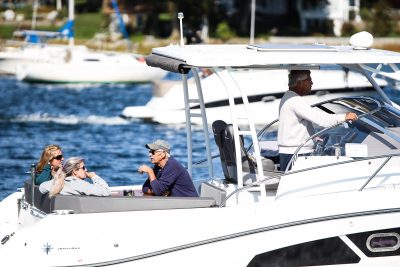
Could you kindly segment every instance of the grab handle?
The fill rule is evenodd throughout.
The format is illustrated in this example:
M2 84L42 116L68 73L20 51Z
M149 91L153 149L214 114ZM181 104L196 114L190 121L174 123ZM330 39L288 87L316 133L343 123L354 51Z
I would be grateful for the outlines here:
M35 165L36 164L32 163L31 168L31 183L32 181L31 191L32 207L36 206L35 205L34 201L34 197L35 181Z

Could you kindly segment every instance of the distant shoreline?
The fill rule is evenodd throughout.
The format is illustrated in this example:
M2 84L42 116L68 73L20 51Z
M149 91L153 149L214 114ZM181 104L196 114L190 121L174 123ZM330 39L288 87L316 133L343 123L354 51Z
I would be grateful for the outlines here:
M276 36L272 36L268 38L256 38L254 43L270 43L281 44L285 43L296 44L314 44L314 43L330 45L348 45L349 39L351 37L335 37L313 36L299 36L301 37L285 36L278 37ZM165 39L154 38L153 36L147 36L140 42L136 43L132 43L133 47L131 52L141 54L149 54L153 47L165 46L171 44L178 44L179 40L165 38ZM116 42L101 42L91 39L84 40L80 39L74 41L78 45L85 45L94 50L103 50L121 52L127 52L127 45L125 40L119 40ZM391 50L400 52L400 37L378 37L374 38L374 42L373 46L374 48ZM235 37L224 43L231 44L247 44L249 40L248 38L243 38ZM207 43L214 44L222 44L222 40L210 38ZM0 38L0 47L7 45L7 40ZM66 44L66 41L60 41L54 42L54 41L50 43L61 44Z

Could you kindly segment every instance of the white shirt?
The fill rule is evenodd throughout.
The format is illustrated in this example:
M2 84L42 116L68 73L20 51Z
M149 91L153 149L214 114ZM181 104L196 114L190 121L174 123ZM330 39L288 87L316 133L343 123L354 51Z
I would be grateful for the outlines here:
M311 108L311 107L304 99L295 92L289 90L284 95L281 100L279 108L279 118L278 139L279 153L294 154L297 148L307 140L310 136L314 134L314 130L313 123L321 127L329 127L341 122L344 122L346 114L329 114L320 110ZM303 146L299 153L308 153L313 151L313 141L311 140Z

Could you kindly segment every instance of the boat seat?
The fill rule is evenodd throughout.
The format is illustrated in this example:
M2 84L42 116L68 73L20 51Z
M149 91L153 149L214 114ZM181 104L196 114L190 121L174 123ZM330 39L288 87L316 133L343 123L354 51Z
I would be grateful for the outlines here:
M237 170L235 148L233 129L233 126L230 124L226 124L223 120L218 120L213 122L212 127L213 132L215 141L219 149L222 168L225 178L228 182L237 183ZM243 180L245 185L256 181L256 166L254 162L250 159L244 147L243 137L240 135L240 140L242 163L242 169L245 174ZM266 158L262 158L262 163L265 177L269 176L274 175L275 167L275 163L270 159Z
M216 205L218 205L218 206L225 201L226 195L227 195L225 190L219 188L207 182L203 182L202 184L201 182L200 192L200 196L203 197L211 197L216 200Z
M126 196L112 196L106 197L75 195L58 195L53 198L49 198L48 194L43 194L39 191L39 187L35 184L34 201L35 207L47 214L57 210L71 210L75 213L87 213L110 212L136 211L147 210L185 209L192 208L201 208L216 207L216 200L211 197L169 197L139 196L134 197ZM32 204L31 188L32 185L30 180L25 182L25 200L30 204Z

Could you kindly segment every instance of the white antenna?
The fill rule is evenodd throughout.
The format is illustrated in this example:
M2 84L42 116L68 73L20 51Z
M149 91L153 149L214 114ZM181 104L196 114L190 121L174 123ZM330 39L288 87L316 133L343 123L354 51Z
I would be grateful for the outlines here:
M179 12L178 14L178 18L180 21L180 46L183 46L184 45L183 32L183 28L182 21L184 17L184 16L183 12Z

